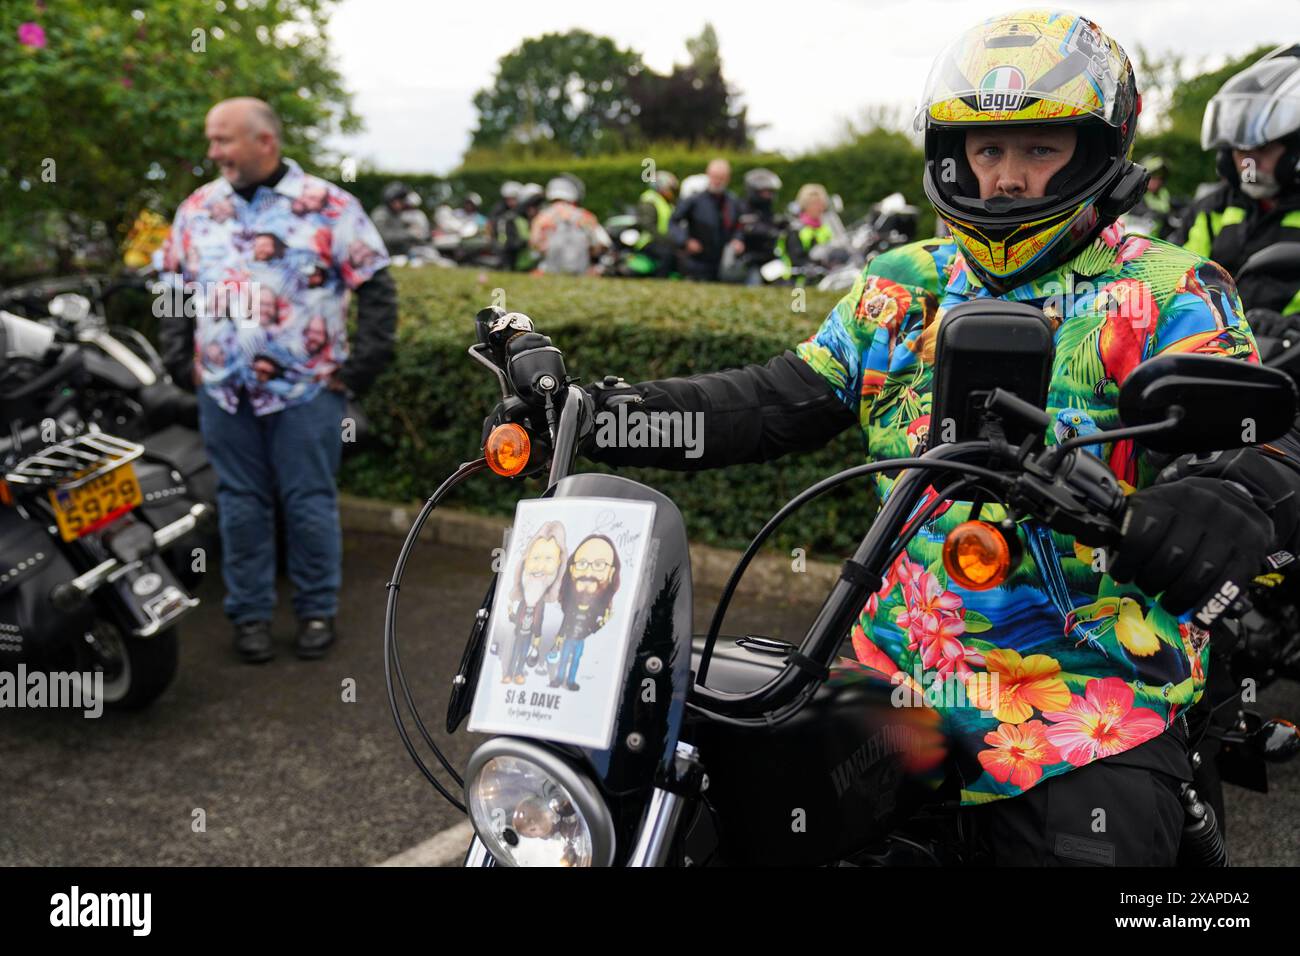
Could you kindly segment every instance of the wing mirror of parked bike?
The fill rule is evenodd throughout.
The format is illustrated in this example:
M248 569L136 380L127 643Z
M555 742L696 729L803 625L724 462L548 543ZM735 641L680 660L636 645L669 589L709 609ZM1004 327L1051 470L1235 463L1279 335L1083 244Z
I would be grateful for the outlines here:
M47 307L49 314L68 323L73 324L84 321L91 311L91 302L86 296L75 293L63 293L52 297Z
M1297 414L1296 385L1282 372L1243 361L1221 357L1183 353L1157 356L1139 365L1122 384L1118 402L1119 416L1125 427L1164 425L1139 437L1142 444L1155 451L1174 454L1205 453L1273 440L1289 431Z
M1238 271L1236 277L1238 284L1247 276L1258 275L1265 275L1283 279L1300 277L1300 242L1280 242L1272 245L1250 256Z

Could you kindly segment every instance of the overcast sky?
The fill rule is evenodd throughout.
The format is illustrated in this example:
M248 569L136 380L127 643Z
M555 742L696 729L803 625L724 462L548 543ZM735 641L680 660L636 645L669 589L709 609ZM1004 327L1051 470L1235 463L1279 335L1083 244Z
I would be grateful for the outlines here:
M360 160L390 171L446 173L456 166L476 124L472 94L491 83L498 59L529 37L581 27L639 51L650 68L662 72L688 59L684 43L711 21L718 35L725 78L742 92L752 122L767 125L757 136L758 147L793 153L833 140L845 121L874 104L913 107L935 54L948 38L981 16L1023 6L994 2L985 5L963 0L710 0L640 0L620 3L607 0L490 0L466 3L431 3L414 0L342 0L331 22L331 45L366 130L338 145ZM1258 46L1283 42L1286 28L1300 23L1297 0L1076 0L1067 7L1090 16L1133 55L1139 45L1153 52L1175 50L1213 65Z

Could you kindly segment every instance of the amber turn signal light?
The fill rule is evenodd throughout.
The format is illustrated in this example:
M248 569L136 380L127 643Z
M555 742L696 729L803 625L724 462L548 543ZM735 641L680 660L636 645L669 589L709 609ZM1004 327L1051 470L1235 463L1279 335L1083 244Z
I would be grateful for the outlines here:
M519 474L528 464L531 447L529 436L523 427L514 423L506 423L498 426L492 430L484 447L484 454L489 468L500 476L510 477Z
M1005 580L1018 557L1018 548L1013 548L997 527L983 521L967 521L952 529L945 538L942 552L943 564L951 582L969 590L986 590L997 586Z

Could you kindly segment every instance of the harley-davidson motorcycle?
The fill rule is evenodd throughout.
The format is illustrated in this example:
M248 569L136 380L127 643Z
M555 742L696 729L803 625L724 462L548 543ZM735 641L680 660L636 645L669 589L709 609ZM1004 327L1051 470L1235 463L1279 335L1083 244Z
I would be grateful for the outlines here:
M74 672L87 676L102 675L101 703L122 708L144 707L167 688L177 666L177 625L197 604L177 568L194 568L184 539L208 519L210 508L191 497L179 473L166 459L151 455L141 443L101 429L84 407L97 380L95 353L79 342L61 341L54 328L0 310L0 506L0 668Z
M757 535L731 576L706 635L693 635L691 569L683 518L671 499L650 487L617 475L573 473L578 450L595 427L594 401L566 373L562 352L521 313L481 310L470 355L497 377L502 395L500 421L485 439L482 458L462 464L431 496L409 530L390 581L384 637L388 697L401 741L431 785L470 818L476 831L464 865L671 866L694 865L956 865L980 862L958 823L960 771L929 706L899 706L892 678L840 655L853 624L897 557L946 500L1000 502L999 517L971 518L947 533L941 555L949 580L973 591L998 586L1019 562L1018 521L1029 518L1064 535L1114 544L1125 514L1125 497L1111 470L1084 447L1127 438L1168 456L1240 447L1242 418L1254 418L1262 442L1289 430L1296 413L1296 386L1283 374L1257 365L1191 353L1158 356L1140 365L1121 386L1118 427L1045 446L1053 336L1043 313L1022 303L980 300L952 308L938 335L932 419L957 423L955 438L914 457L859 464L814 484L781 508ZM424 521L458 483L485 469L506 477L544 476L545 494L519 505L514 530L536 534L592 511L600 516L569 562L590 580L618 578L634 602L616 614L626 639L600 645L598 663L583 667L580 693L570 646L554 661L556 644L581 641L583 630L564 631L550 646L504 645L510 633L542 633L517 596L523 577L498 572L475 620L450 692L445 728L492 733L471 755L463 779L432 739L402 670L397 633L398 598L406 564ZM726 608L745 568L776 527L800 506L837 486L883 471L899 477L802 640L720 635ZM1300 753L1300 734L1286 721L1224 727L1202 720L1198 743L1212 735L1240 760L1283 760ZM1186 816L1179 865L1224 865L1227 855L1213 809L1192 784L1181 791ZM1245 610L1244 589L1227 584L1188 624L1195 647L1222 619ZM426 762L406 724L399 698L462 800ZM615 558L614 540L640 543L636 564ZM525 560L553 569L558 559L530 546ZM575 606L590 630L594 598ZM576 723L563 715L581 700Z

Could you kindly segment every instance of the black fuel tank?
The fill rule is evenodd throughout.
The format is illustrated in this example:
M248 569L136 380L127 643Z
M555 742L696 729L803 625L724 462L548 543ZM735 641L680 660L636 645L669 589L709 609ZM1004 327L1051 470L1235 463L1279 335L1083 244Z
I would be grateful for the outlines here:
M932 793L942 778L946 755L938 714L928 707L896 706L894 700L908 701L884 676L855 662L842 658L811 700L796 716L774 726L751 730L693 718L684 736L697 746L710 782L707 795L718 816L720 860L732 865L789 866L826 864L842 859L878 840ZM735 692L753 689L771 680L783 667L783 655L760 653L723 638L716 647L709 671L709 687ZM697 662L703 641L697 640L694 655Z

